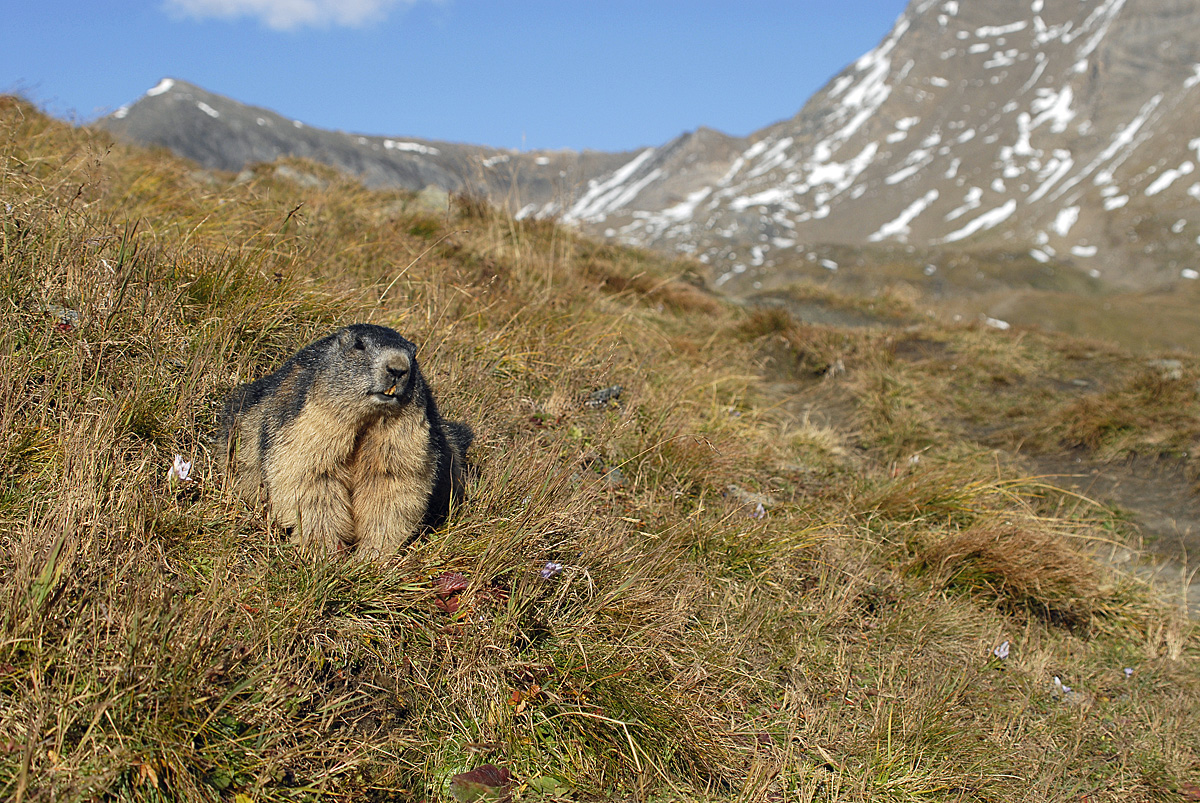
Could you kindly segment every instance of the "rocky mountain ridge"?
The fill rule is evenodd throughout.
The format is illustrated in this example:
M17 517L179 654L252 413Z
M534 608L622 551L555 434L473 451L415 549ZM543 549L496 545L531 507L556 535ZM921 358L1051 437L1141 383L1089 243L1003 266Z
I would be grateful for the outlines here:
M794 116L741 139L702 128L658 147L622 154L586 152L520 153L463 145L320 132L260 110L234 112L231 102L176 81L102 122L121 137L159 143L210 166L228 168L289 154L317 158L359 175L371 186L472 188L526 216L556 216L621 242L692 255L711 266L713 283L738 294L785 282L789 267L808 262L836 271L838 262L821 256L819 245L915 248L944 252L998 252L1074 270L1118 287L1160 287L1200 277L1200 176L1191 177L1200 158L1200 5L1173 0L914 0L882 43L844 70ZM170 125L159 110L174 102Z
M431 187L447 192L474 192L497 202L547 204L589 178L616 170L632 156L628 153L557 151L526 152L408 137L371 136L317 128L264 108L246 105L179 79L164 78L136 102L101 119L98 124L123 140L164 147L209 169L233 171L288 156L312 159L361 178L367 187L420 190Z
M640 203L676 176L658 164L656 151L642 151L622 169L623 183L607 189L615 197L625 187L639 187L631 202L599 208L580 201L562 213L632 243L695 253L717 270L716 282L747 286L768 281L779 260L814 243L886 243L995 249L1025 253L1038 262L1066 262L1115 284L1148 285L1195 278L1196 237L1200 234L1200 182L1187 179L1199 159L1200 7L1175 0L916 0L881 44L838 76L794 117L757 133L716 182L676 182L674 205Z

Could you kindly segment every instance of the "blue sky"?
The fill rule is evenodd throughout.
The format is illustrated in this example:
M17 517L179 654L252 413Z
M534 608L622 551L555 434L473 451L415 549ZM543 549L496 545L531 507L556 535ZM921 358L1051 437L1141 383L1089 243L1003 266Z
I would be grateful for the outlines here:
M360 133L418 137L524 149L557 148L620 150L661 143L703 124L739 136L793 115L814 91L885 37L907 0L330 0L15 0L5 5L0 33L0 92L20 92L56 116L85 122L135 100L165 76L183 79L243 102L266 107L311 125Z

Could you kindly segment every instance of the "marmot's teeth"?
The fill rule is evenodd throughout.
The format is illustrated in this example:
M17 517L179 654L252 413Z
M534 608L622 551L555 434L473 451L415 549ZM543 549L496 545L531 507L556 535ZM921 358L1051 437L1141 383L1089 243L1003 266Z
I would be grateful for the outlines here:
M397 386L395 382L387 391L385 391L385 395L390 395L388 396L394 395Z

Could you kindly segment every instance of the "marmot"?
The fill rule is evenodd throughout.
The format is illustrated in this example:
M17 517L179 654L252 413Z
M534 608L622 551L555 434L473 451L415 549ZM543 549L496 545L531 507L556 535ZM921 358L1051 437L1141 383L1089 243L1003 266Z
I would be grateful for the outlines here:
M415 345L390 328L371 324L351 324L301 349L272 374L236 388L225 403L217 441L219 462L233 474L236 491L251 499L263 488L273 517L305 548L329 551L351 546L367 557L393 554L421 532L441 526L453 502L462 499L466 452L474 437L468 425L443 420L417 363Z

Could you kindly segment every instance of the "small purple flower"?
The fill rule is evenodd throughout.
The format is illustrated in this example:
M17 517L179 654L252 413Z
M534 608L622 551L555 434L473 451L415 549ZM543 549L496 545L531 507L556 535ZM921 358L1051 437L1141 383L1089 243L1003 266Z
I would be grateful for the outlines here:
M168 481L171 482L177 481L182 482L188 481L193 462L189 461L185 461L182 455L176 453L172 466L168 472Z
M1005 660L1009 656L1010 650L1010 642L1006 640L993 649L993 655L1000 660Z
M540 570L540 576L544 579L549 579L559 574L563 571L563 564L551 561L553 562L547 562L544 567Z
M1127 667L1123 670L1126 678L1130 678L1134 671L1132 667Z
M754 510L750 515L752 518L759 519L764 518L766 514L765 508L761 502L758 502Z

